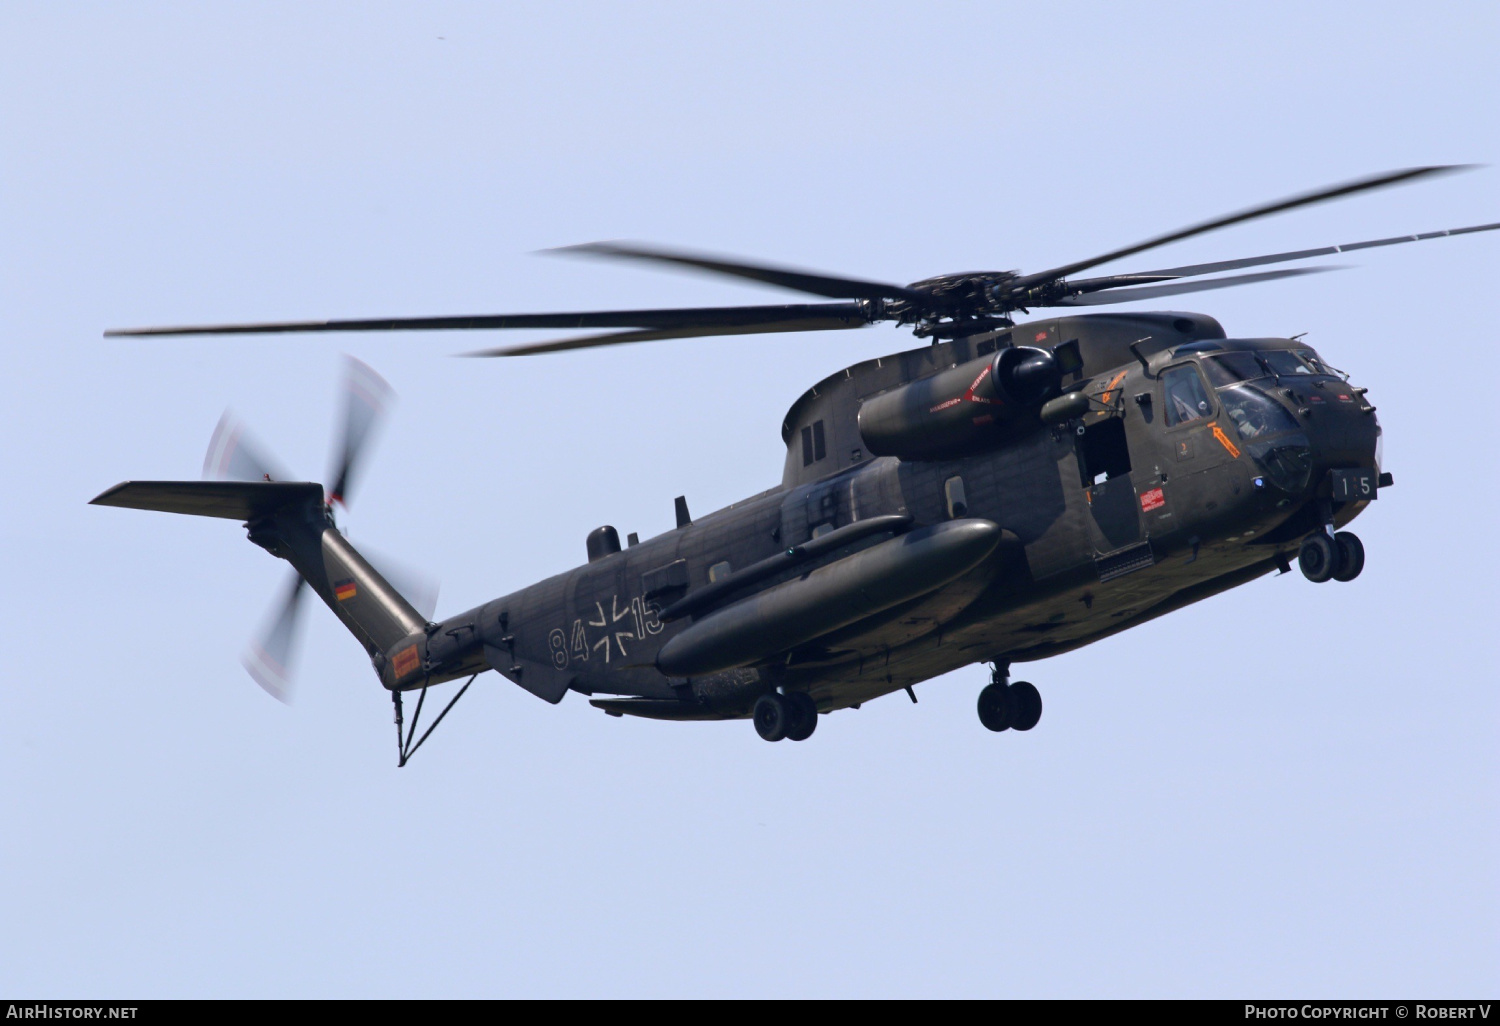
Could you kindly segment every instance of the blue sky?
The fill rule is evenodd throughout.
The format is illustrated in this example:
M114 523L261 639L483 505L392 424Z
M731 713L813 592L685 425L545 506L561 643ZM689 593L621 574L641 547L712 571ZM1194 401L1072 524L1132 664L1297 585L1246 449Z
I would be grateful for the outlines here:
M459 362L448 354L499 341L491 335L105 341L104 328L156 323L776 301L777 291L532 254L545 246L634 237L899 282L967 268L1038 269L1262 200L1382 169L1437 162L1500 163L1496 9L1476 4L303 4L10 4L0 11L0 312L11 389L0 408L7 743L0 747L0 991L51 996L953 995L1022 996L1464 995L1500 983L1500 757L1497 753L1491 299L1500 241L1483 235L1360 254L1345 272L1185 298L1241 337L1300 333L1371 391L1397 483L1359 523L1368 569L1347 587L1269 578L1084 650L1025 668L1048 702L1042 725L1026 736L988 734L972 710L986 671L977 666L825 721L806 745L764 745L747 724L668 724L606 718L574 695L555 708L487 674L407 769L395 770L388 702L356 645L324 610L309 607L294 707L269 700L237 664L285 572L229 523L89 507L86 500L121 479L195 477L218 415L231 405L294 470L320 479L329 461L340 352L369 361L402 397L365 471L349 534L443 579L439 612L455 611L581 562L586 531L604 522L646 535L671 528L673 495L706 512L779 481L781 415L806 386L846 364L912 344L895 330L674 342L521 361ZM1500 220L1497 168L1251 224L1162 251L1184 263Z

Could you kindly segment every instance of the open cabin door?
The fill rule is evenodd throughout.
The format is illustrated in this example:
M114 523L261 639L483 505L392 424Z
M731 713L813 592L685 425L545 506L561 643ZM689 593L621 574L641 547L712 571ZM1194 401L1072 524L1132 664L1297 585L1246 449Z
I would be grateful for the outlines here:
M1075 452L1086 506L1089 536L1096 560L1135 547L1143 541L1140 501L1132 477L1133 459L1126 428L1121 386L1127 373L1123 371L1089 389L1094 409L1083 418L1075 437Z

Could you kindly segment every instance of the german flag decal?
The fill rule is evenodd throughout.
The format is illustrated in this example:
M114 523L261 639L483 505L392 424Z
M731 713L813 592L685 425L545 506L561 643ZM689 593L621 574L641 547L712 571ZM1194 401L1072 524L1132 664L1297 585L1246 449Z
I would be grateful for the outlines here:
M340 602L348 601L356 597L357 593L357 589L355 581L351 579L347 579L335 582L334 589L336 597Z
M421 666L416 644L412 644L394 654L392 662L396 679L401 679L416 671Z

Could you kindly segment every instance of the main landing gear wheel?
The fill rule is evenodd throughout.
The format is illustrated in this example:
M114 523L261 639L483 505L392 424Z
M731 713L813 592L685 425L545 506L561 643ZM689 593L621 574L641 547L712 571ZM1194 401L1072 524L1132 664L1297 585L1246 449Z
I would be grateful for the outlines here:
M818 711L816 703L807 693L795 692L782 697L790 715L790 720L785 733L786 738L795 741L804 741L815 732L818 720Z
M785 698L779 694L771 693L760 696L753 707L752 717L756 731L762 739L773 742L778 741L788 736L788 728L792 723L794 715Z
M1015 701L1008 684L1001 682L994 682L982 689L978 698L978 713L981 723L988 729L996 732L1005 731L1011 727L1015 711Z
M1365 561L1364 548L1359 538L1351 532L1339 532L1331 537L1324 531L1304 539L1299 556L1299 565L1304 575L1312 582L1321 583L1330 580L1345 582L1353 580L1362 572Z
M1011 728L1018 731L1027 731L1036 726L1042 714L1042 699L1037 688L1029 682L1021 681L1009 686L1012 703L1012 715Z
M1361 574L1365 561L1364 548L1359 538L1351 532L1339 532L1333 537L1338 553L1338 565L1332 575L1334 580L1342 582L1351 581Z
M977 705L980 722L989 730L998 732L1010 729L1026 731L1036 726L1042 714L1042 699L1037 688L1029 682L1023 681L1010 684L998 678L980 692Z
M1322 583L1332 579L1339 566L1339 552L1335 542L1324 533L1320 532L1309 536L1303 541L1298 559L1300 569L1307 579L1315 583Z

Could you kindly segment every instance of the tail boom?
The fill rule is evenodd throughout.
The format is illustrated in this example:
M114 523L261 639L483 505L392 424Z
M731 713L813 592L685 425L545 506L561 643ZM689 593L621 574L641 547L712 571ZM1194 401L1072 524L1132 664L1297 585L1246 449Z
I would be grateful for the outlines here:
M328 513L321 484L286 482L150 481L122 483L93 499L91 504L243 520L251 541L288 562L369 652L386 687L395 687L406 678L418 678L426 660L426 619L339 532Z

